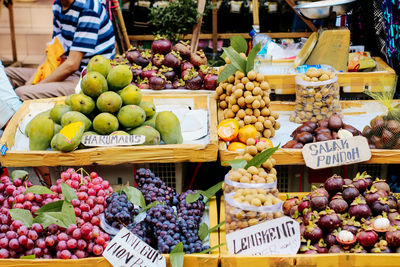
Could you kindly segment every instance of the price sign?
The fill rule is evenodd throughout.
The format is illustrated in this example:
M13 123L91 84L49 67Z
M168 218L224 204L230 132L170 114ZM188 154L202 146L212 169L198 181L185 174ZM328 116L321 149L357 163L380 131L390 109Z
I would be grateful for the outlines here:
M112 135L114 136L106 135L86 135L82 137L81 143L86 146L89 147L94 146L92 147L105 146L117 146L138 145L143 144L145 141L145 136L141 135Z
M103 256L110 262L112 266L117 267L166 267L166 262L165 258L161 254L124 227L118 233L111 241L103 252Z
M307 167L314 169L318 169L338 166L351 164L366 161L371 158L371 152L366 138L361 136L357 136L344 139L340 139L311 143L305 145L302 150L303 157Z
M280 218L261 223L226 235L227 245L229 253L243 255L260 255L283 254L296 254L300 246L300 228L299 223L289 217L285 216Z

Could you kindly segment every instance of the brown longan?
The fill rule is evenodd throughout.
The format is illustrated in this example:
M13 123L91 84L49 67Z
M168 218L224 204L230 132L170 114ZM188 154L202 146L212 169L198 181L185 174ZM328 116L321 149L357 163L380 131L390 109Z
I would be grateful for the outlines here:
M254 89L254 84L252 82L248 82L245 86L246 90L251 91Z
M259 117L261 114L260 110L257 108L253 110L253 114L254 116Z
M263 124L266 129L268 129L272 128L273 124L272 123L269 119L265 119Z
M236 98L240 98L243 94L243 90L241 89L236 89L233 93L233 94Z
M255 144L256 142L257 141L253 138L248 138L246 142L246 145L250 146Z
M254 124L257 122L257 117L253 115L251 117L252 120L251 123Z
M256 100L255 99L252 103L252 107L255 109L258 109L260 106L260 101Z
M251 116L246 115L243 120L245 122L243 123L247 125L250 124L252 120Z
M249 81L250 80L246 77L243 77L241 80L241 81L244 85L248 83Z
M264 107L261 111L261 115L265 117L269 116L271 114L270 110L266 107Z
M223 95L220 95L219 99L222 101L225 100L226 96L226 94L221 94Z
M256 71L252 70L248 72L247 77L251 80L255 80L257 76L257 75Z
M233 107L231 108L234 113L237 113L240 109L240 107L239 106L235 104L236 105L231 106Z
M254 100L254 96L251 95L247 95L249 96L246 96L245 101L247 104L251 104Z
M246 115L250 115L249 116L253 115L253 110L249 108L245 109L245 111Z
M246 99L247 96L249 96L253 94L249 91L245 91L243 95Z
M262 132L264 129L263 123L258 121L254 123L254 125L257 130L257 131Z
M260 84L261 89L265 91L270 89L268 82L264 81L263 80Z
M258 96L261 95L262 91L263 90L259 87L254 87L253 91L252 89L252 93L254 96Z
M243 119L244 118L246 114L244 110L243 109L239 109L241 110L238 110L237 115L240 119Z
M228 105L227 104L225 101L221 101L220 100L219 105L221 109L226 109Z
M264 75L260 73L258 73L256 77L256 80L259 82L263 82L264 80Z
M274 125L274 129L277 130L281 129L280 128L280 123L276 121Z
M241 98L238 98L237 102L238 104L241 108L245 107L246 103L245 102L245 98L243 97L239 97Z

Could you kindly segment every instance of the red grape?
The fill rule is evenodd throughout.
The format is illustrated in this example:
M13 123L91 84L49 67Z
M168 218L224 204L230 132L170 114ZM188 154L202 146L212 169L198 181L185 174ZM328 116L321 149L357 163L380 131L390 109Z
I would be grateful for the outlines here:
M37 232L33 230L29 230L28 233L28 238L32 240L33 241L35 241L38 237L38 236Z
M70 239L67 241L67 245L68 249L75 249L77 246L77 240L75 239Z
M67 250L62 250L60 255L62 259L70 259L71 257L71 252Z
M9 258L9 253L6 249L2 248L1 250L0 248L0 258L5 259Z
M32 223L32 230L33 230L37 233L39 234L43 232L43 227L42 225L38 223L34 223L33 225Z
M99 245L94 245L93 248L93 254L97 255L98 256L102 254L103 252L103 247Z

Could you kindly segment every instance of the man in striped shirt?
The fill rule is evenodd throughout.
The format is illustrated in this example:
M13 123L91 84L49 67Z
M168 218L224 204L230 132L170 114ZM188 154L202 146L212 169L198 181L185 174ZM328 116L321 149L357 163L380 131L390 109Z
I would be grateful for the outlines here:
M38 84L31 85L37 69L25 68L14 68L10 67L5 69L7 75L17 94L21 100L54 97L68 95L74 93L75 88L79 80L79 75L82 70L87 64L92 56L97 55L102 55L108 58L113 58L115 54L115 38L113 28L105 7L99 0L55 0L53 7L53 38L57 37L63 46L65 52L66 60L48 76Z

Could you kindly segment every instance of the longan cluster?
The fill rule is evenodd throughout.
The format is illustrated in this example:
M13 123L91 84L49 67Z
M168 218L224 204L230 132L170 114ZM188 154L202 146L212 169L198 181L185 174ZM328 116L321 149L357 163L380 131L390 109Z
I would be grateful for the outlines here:
M270 88L268 82L264 80L264 75L253 70L245 76L243 72L237 71L224 82L220 83L216 90L216 97L219 102L219 106L223 111L224 119L235 118L239 123L240 129L246 125L253 125L261 135L259 136L269 138L275 136L275 130L280 129L280 124L276 121L279 117L278 113L272 112L269 108L270 104L270 100L269 96L270 92Z
M246 143L246 147L244 150L243 154L236 156L235 159L244 159L248 162L256 155L270 148L272 148L268 143L260 141L256 142L254 138L249 138ZM269 160L273 160L273 162L272 166L275 166L276 162L274 159L270 158Z
M258 211L241 209L230 205L226 203L226 232L228 233L232 232L251 226L270 220L282 217L283 215L279 207L276 211ZM234 202L252 206L260 208L275 205L283 202L273 194L268 192L264 189L238 189L232 199Z
M266 164L268 162L269 167L271 167L268 172L263 168L258 168L254 166L249 167L247 170L243 168L239 168L238 170L233 170L229 171L227 178L233 182L248 183L254 184L255 183L274 183L277 179L277 174L276 169L272 167L272 163L271 158L263 164Z
M336 76L333 72L314 68L311 68L303 75L296 77L296 97L295 114L290 116L290 122L302 123L308 121L316 122L330 117L334 113L341 113L339 87L337 80L333 80ZM313 85L314 82L321 82L328 81L332 79L332 82L324 85ZM306 84L302 81L308 82Z

